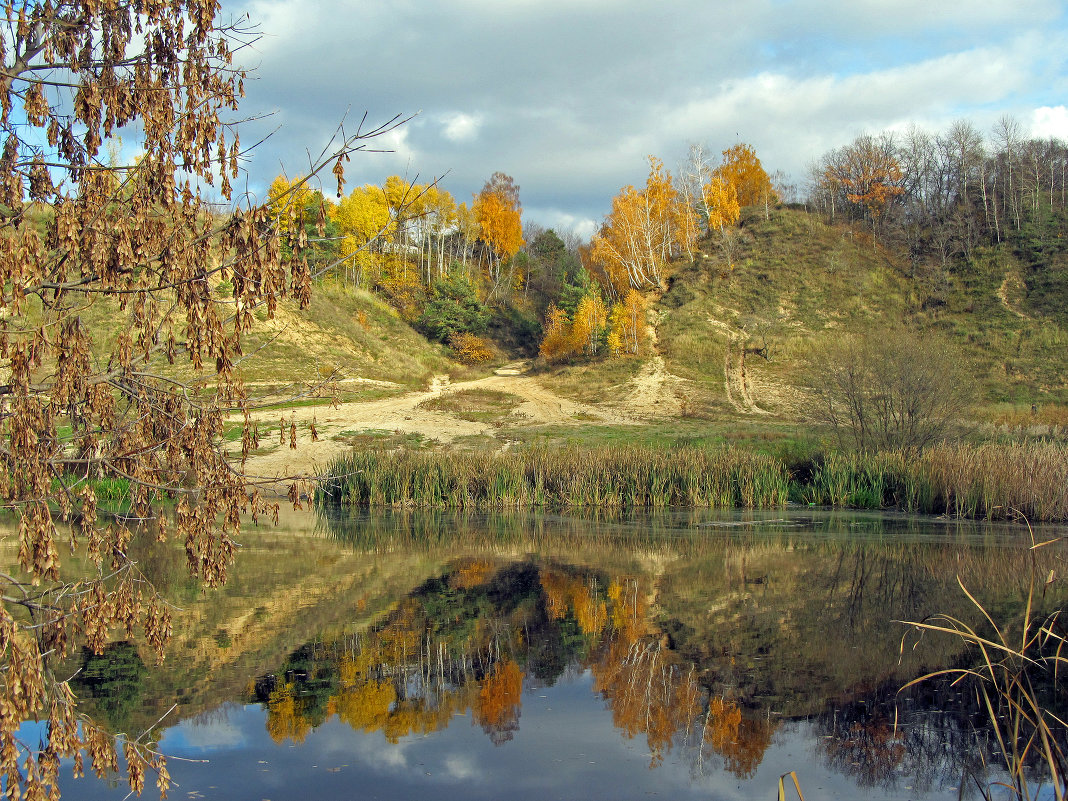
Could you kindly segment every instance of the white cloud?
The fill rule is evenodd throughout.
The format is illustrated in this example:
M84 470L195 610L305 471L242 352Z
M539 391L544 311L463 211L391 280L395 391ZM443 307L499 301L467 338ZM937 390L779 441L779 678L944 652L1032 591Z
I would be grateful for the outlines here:
M187 743L192 746L199 748L212 748L216 749L233 748L243 744L245 740L244 734L240 727L225 719L204 722L195 720L184 728L184 736Z
M461 112L439 115L442 125L442 135L447 139L454 142L462 142L471 140L477 137L483 120L482 115L478 114L469 114Z
M450 777L458 780L470 782L472 779L481 778L482 775L475 763L469 756L453 754L444 758L444 765L446 772Z
M682 136L686 141L711 142L713 152L741 140L754 145L768 169L781 169L799 178L806 164L832 148L845 144L859 134L902 128L912 121L938 128L968 114L969 107L1002 104L1026 86L1031 77L1020 54L1036 44L1028 38L1000 48L990 47L949 54L917 63L844 76L829 74L805 77L769 72L727 80L714 90L674 109L664 109L661 125L661 141Z
M347 166L350 186L384 180L391 172L426 178L448 173L444 186L457 198L468 198L495 169L511 174L521 187L526 218L564 230L593 231L621 186L644 181L649 153L662 157L670 170L691 141L706 143L714 153L742 140L753 145L768 169L782 169L798 180L805 165L862 133L899 129L912 121L935 131L962 117L987 131L1002 113L1035 120L1035 132L1064 131L1058 109L1068 93L1068 31L1063 0L988 0L974 5L948 0L753 0L729 11L706 0L678 0L665 6L634 0L554 0L502 3L489 0L409 0L370 4L344 0L224 0L228 10L239 14L247 1L266 38L241 59L261 64L257 80L249 82L247 112L281 111L266 127L282 126L250 163L251 181L265 187L283 164L291 174L307 169L306 147L316 154L347 108L374 121L422 109L426 112L382 143L394 153L356 156ZM255 127L242 141L257 139Z
M524 219L535 222L547 229L553 229L559 234L571 232L583 239L589 239L597 230L600 223L592 218L567 212L558 208L548 207L535 207L525 206L523 212ZM610 204L610 200L605 203L607 213Z
M1053 138L1068 141L1068 107L1060 105L1055 107L1041 107L1034 110L1031 123L1031 136L1042 139Z

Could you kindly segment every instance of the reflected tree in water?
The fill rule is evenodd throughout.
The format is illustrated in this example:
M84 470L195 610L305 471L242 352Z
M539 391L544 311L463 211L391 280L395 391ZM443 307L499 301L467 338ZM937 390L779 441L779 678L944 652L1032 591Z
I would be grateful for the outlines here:
M942 589L940 547L930 561L886 546L868 550L850 546L808 558L788 575L772 561L781 550L747 548L725 561L726 586L714 589L723 600L706 618L668 616L657 602L665 586L646 575L573 566L550 558L513 562L490 556L463 559L415 589L369 630L301 648L277 673L286 678L257 689L256 698L267 706L271 736L297 740L331 716L362 732L381 732L389 742L446 728L458 716L468 716L498 746L514 738L519 730L524 681L549 683L568 672L589 671L619 731L628 738L644 738L654 767L673 750L701 776L720 769L743 780L754 777L784 720L812 720L823 737L819 750L828 765L867 786L891 784L904 772L919 786L928 781L956 782L971 769L978 736L971 716L938 708L949 688L927 699L915 693L902 699L901 726L893 728L896 688L893 663L881 661L868 640L889 636L891 610L913 608ZM788 578L805 599L789 607L790 620L772 609ZM805 689L836 687L834 712L824 713L825 693L814 710ZM866 633L858 621L875 607L887 618ZM825 633L837 627L847 642L829 643ZM708 609L708 583L724 579L708 577L698 602ZM758 585L744 580L751 574L762 578ZM860 676L845 684L842 675ZM849 674L861 662L867 669Z
M483 681L479 690L477 707L475 711L475 720L489 736L496 746L512 739L519 726L523 673L514 659L508 658L494 665L491 673Z

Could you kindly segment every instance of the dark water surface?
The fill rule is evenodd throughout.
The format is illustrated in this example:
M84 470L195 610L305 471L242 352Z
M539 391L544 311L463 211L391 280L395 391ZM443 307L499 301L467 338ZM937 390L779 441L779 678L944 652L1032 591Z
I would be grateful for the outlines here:
M138 734L154 725L159 749L171 756L172 799L749 799L775 799L780 774L796 771L806 798L955 799L1002 777L994 739L970 687L935 678L898 693L901 686L930 671L972 663L958 637L926 634L921 640L903 623L939 613L978 623L979 613L958 585L958 577L1001 625L1019 625L1031 574L1058 576L1065 550L1056 544L1031 555L1026 527L961 524L955 521L791 511L742 516L694 511L624 519L592 516L399 514L326 520L293 513L277 528L249 529L229 584L210 592L187 580L181 551L155 548L137 555L151 577L178 606L172 652L162 667L142 664L138 644L115 644L104 656L73 659L78 694L93 697L89 710L114 731ZM67 768L61 785L64 799L124 798L122 778L73 780ZM1063 585L1056 579L1037 603L1041 614L1063 607ZM1040 540L1064 533L1046 529Z

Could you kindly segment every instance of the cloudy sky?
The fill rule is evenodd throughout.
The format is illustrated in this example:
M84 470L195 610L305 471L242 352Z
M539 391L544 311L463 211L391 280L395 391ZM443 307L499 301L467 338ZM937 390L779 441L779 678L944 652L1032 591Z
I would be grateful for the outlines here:
M343 117L352 129L366 111L369 124L414 114L414 119L379 142L392 153L357 154L348 166L349 187L399 174L425 181L436 177L460 201L469 201L494 170L509 173L520 187L525 220L589 235L622 185L642 183L648 171L647 155L656 154L673 170L692 143L703 143L715 154L740 141L753 145L768 171L780 170L801 183L808 163L859 135L918 124L936 132L965 117L986 133L1000 116L1012 113L1031 134L1068 139L1068 4L1061 0L730 0L224 0L223 17L247 14L263 36L240 57L254 71L242 113L273 115L243 130L243 143L274 131L248 162L248 187L258 194L283 168L289 176L307 171L309 153L318 154Z

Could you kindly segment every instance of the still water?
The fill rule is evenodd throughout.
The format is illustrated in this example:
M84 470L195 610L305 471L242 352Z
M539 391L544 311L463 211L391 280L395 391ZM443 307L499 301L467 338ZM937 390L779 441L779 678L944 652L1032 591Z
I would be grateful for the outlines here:
M646 799L772 799L781 775L795 770L807 799L957 799L999 779L997 745L970 688L937 677L898 692L916 677L973 660L957 637L917 633L904 623L940 613L977 623L979 615L957 578L1000 623L1019 624L1031 574L1058 576L1064 550L1058 545L1040 550L1033 565L1026 528L869 515L787 512L741 515L688 511L629 518L532 515L464 516L414 513L325 519L291 512L278 526L249 529L228 585L209 592L186 579L181 551L155 547L137 555L148 574L179 606L170 656L160 668L142 663L138 644L117 643L102 657L81 656L70 665L79 695L93 697L89 710L114 731L137 734L152 727L174 780L171 799ZM69 767L61 780L64 799L124 798L127 787L120 777L71 779ZM1059 579L1039 598L1039 614L1064 606Z

